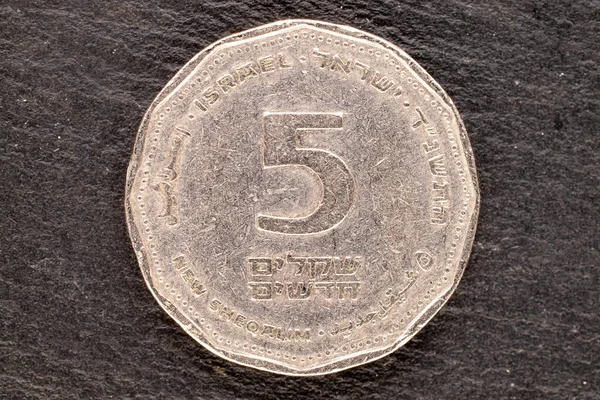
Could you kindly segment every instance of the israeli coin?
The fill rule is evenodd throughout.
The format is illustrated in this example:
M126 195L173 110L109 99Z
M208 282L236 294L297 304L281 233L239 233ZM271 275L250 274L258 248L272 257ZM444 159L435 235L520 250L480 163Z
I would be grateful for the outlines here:
M405 52L383 39L349 27L308 20L284 20L224 38L201 52L179 71L155 99L141 124L128 172L125 203L129 232L146 283L159 304L187 333L213 353L237 363L272 372L293 375L311 375L331 373L372 361L398 349L420 330L445 303L458 284L471 249L479 205L479 193L473 156L461 118L451 100L435 81Z

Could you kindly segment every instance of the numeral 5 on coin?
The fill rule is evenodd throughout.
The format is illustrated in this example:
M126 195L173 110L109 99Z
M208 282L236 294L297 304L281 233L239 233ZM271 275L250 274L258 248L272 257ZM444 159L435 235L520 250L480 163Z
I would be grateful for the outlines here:
M296 166L300 165L309 168L318 176L323 186L323 196L318 207L309 215L297 218L286 218L259 214L256 221L259 229L282 234L293 234L297 235L318 233L329 230L340 224L349 212L354 201L355 193L354 180L348 168L342 159L332 152L325 149L305 147L301 145L301 136L311 130L330 130L337 133L343 129L343 118L342 113L288 113L265 112L263 116L262 132L264 144L262 148L263 164L264 168Z

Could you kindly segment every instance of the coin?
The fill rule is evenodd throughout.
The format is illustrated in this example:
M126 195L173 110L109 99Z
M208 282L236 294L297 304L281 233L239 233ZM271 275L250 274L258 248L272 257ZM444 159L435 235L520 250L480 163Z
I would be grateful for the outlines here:
M154 101L141 124L128 172L125 203L129 232L146 283L159 304L187 333L213 353L239 364L282 374L311 375L331 373L375 360L404 345L443 306L459 282L471 249L479 205L479 192L472 152L461 118L449 97L431 77L401 49L379 37L349 27L308 20L284 20L227 37L203 50L178 72Z

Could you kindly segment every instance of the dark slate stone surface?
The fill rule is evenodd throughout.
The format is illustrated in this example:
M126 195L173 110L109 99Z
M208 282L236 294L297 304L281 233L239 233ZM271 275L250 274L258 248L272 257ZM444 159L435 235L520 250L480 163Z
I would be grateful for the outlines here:
M599 236L600 207L599 82L600 1L503 1L259 1L95 0L3 0L0 4L0 340L0 398L13 399L193 399L600 399ZM216 358L186 335L159 307L145 287L130 245L124 221L123 200L125 174L138 124L156 94L183 64L204 47L226 35L272 21L292 17L314 18L356 26L399 44L433 75L452 97L461 112L472 141L481 181L482 204L480 222L471 260L459 288L445 308L406 347L377 362L334 375L300 379L262 373Z

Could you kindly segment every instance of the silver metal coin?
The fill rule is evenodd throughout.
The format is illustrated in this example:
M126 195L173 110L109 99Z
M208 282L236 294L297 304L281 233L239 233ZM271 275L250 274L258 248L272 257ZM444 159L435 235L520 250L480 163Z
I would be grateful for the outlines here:
M177 73L151 105L140 128L128 172L126 191L126 210L129 232L147 285L159 303L186 332L212 352L234 362L272 372L294 375L328 374L377 359L404 345L442 307L458 284L471 248L480 201L473 155L460 116L448 96L416 62L396 46L380 38L352 28L317 21L291 20L276 22L228 37L204 49Z

